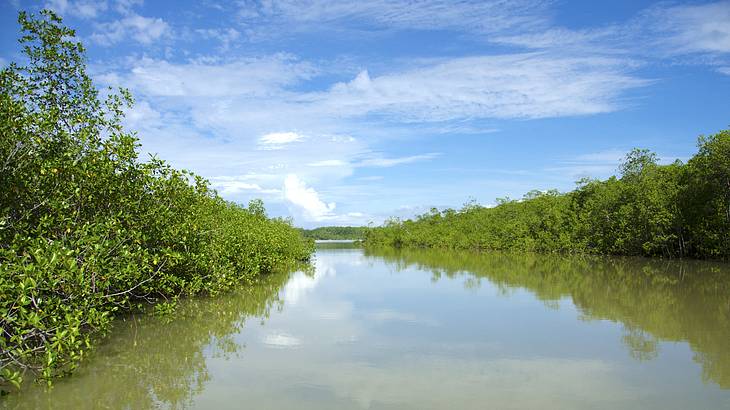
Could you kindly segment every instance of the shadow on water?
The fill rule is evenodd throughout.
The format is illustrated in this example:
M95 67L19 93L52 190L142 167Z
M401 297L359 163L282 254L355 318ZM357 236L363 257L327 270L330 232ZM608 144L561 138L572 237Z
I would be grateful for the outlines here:
M226 294L208 298L193 298L182 301L171 316L162 318L144 314L127 316L117 320L109 338L101 342L73 375L55 381L51 389L31 382L20 391L0 399L0 408L34 409L43 408L89 409L94 408L184 408L192 402L193 398L204 390L210 379L206 358L241 354L244 347L232 338L242 330L248 319L254 318L262 323L268 318L272 310L282 310L283 304L278 293L292 275L291 271L281 271L261 278L254 284ZM310 267L303 267L306 273Z
M384 260L398 270L413 267L432 272L432 281L437 282L444 276L453 279L465 277L464 287L479 287L481 280L488 280L506 293L515 288L527 289L550 308L563 298L569 298L580 311L584 320L609 320L623 324L625 331L623 341L632 357L638 360L650 360L658 355L657 346L660 341L687 342L695 353L694 360L702 366L702 377L704 382L713 382L726 389L730 388L730 265L703 261L656 260L639 258L493 253L382 248L364 250L366 256Z

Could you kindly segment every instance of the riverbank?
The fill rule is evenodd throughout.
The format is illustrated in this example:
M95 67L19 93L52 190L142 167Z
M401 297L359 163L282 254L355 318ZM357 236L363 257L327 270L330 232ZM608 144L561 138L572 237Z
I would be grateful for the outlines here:
M577 189L566 194L554 190L529 192L520 200L498 199L496 207L486 207L471 203L460 209L432 210L413 219L387 221L383 226L366 230L365 245L382 245L398 247L579 253L708 259L730 259L730 131L724 130L714 135L698 138L698 151L686 164L678 160L668 165L660 165L656 155L644 150L634 150L628 154L620 168L621 175L603 181L587 179L579 180Z
M56 14L44 11L40 17L19 13L26 65L11 64L0 72L0 165L0 331L0 389L11 390L27 378L49 380L72 373L100 337L107 333L115 316L154 305L156 314L170 313L179 298L195 295L214 295L246 284L284 264L308 260L313 250L313 241L304 238L287 220L267 217L262 201L254 200L246 207L223 200L204 179L186 170L177 170L159 158L139 159L139 138L122 127L124 111L132 106L132 98L126 90L119 90L102 99L86 71L84 48Z

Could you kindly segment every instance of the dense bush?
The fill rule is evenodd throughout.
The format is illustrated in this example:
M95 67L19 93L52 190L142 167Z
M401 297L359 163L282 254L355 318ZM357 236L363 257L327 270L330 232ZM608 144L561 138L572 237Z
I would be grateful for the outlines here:
M645 150L635 150L628 154L621 168L621 178L612 177L605 181L581 180L576 190L566 194L551 190L546 192L532 191L521 200L498 200L498 206L491 208L470 204L459 210L433 210L412 220L390 220L380 227L369 230L366 235L366 244L395 246L498 250L582 252L608 254L709 258L730 258L730 130L698 139L699 152L685 164L678 161L669 165L658 165L655 155Z
M55 14L43 11L39 19L21 12L22 43L27 59L26 66L12 64L0 72L0 323L0 382L17 384L27 370L48 378L71 371L89 348L93 337L108 330L113 315L159 301L158 310L166 310L179 296L203 293L213 294L246 282L282 263L308 259L313 248L288 221L267 218L261 202L256 200L246 208L222 200L200 176L174 169L155 157L143 162L138 157L138 139L121 128L124 107L132 102L129 93L121 90L102 99L86 73L83 47Z

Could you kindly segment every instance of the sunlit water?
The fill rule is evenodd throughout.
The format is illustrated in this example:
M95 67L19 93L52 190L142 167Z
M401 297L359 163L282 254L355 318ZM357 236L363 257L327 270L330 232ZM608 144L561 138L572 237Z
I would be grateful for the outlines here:
M56 382L51 390L35 385L0 400L5 408L117 408L384 409L730 409L730 267L726 264L635 259L355 249L348 245L320 245L312 271L274 274L255 287L215 298L186 300L170 321L146 316L119 320L110 336L73 376Z

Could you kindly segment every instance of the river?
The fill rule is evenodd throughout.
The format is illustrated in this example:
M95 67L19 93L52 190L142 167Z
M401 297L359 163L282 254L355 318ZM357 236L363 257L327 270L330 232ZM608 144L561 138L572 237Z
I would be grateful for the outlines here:
M318 245L312 269L273 274L251 287L216 297L184 300L173 317L132 316L117 320L113 330L73 375L56 381L51 389L35 384L0 399L2 408L59 408L354 409L730 409L730 265L723 263L575 256L399 250L368 250L338 243Z

